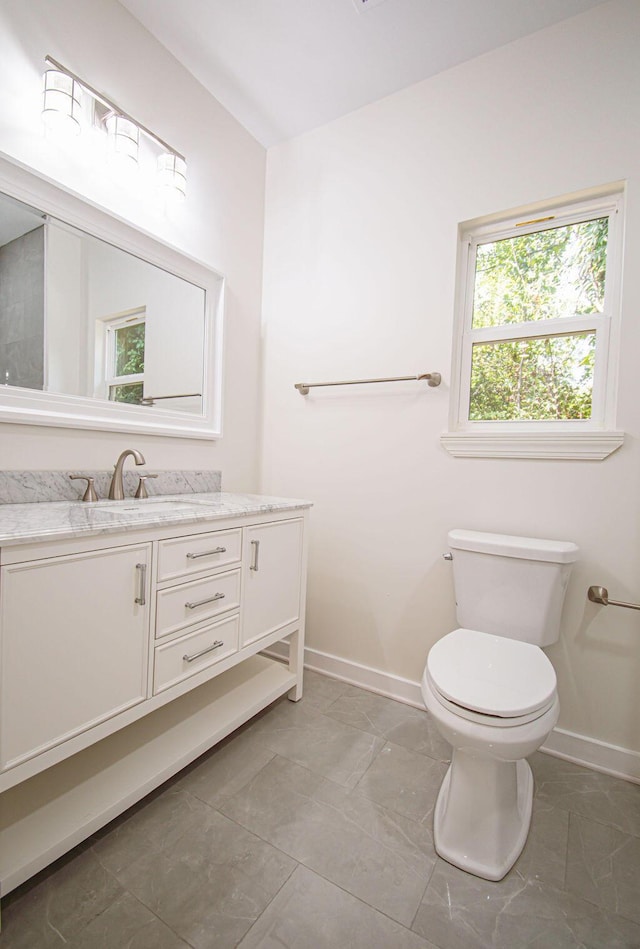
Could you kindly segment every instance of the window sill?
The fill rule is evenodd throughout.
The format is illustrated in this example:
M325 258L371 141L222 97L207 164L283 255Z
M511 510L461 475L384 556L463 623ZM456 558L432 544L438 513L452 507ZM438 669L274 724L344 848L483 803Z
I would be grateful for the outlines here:
M456 457L522 458L534 459L579 460L602 460L615 451L624 443L624 432L616 431L515 432L465 431L444 433L441 437L441 443L448 452Z

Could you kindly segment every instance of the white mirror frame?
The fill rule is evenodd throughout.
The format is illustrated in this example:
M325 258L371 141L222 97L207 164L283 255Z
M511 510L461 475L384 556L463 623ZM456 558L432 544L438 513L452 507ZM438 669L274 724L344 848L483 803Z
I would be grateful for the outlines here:
M224 277L209 267L126 223L55 184L0 152L0 191L32 207L113 245L198 286L205 290L205 323L202 415L192 416L155 406L151 409L85 397L0 386L0 421L27 424L208 439L220 438L222 434L223 330Z

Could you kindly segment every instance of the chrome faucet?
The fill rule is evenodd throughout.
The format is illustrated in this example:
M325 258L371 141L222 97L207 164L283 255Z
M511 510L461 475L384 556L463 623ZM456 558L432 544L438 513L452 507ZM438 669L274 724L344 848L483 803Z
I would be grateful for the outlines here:
M127 457L131 455L134 459L137 466L145 464L145 460L142 454L138 451L134 449L127 449L122 452L117 460L112 478L108 498L114 500L120 500L124 499L123 474L123 468Z

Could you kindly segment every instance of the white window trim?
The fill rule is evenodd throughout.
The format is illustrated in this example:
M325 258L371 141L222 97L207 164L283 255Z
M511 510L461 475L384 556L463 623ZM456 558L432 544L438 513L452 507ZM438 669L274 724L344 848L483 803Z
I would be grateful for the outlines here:
M623 444L624 433L615 429L617 377L624 193L620 182L583 197L526 209L507 218L470 222L460 228L460 233L449 430L441 436L441 443L448 452L457 457L495 457L602 460ZM541 323L472 330L470 323L475 274L475 250L478 243L540 230L535 220L553 214L547 226L552 228L585 220L587 216L610 216L607 250L607 279L603 313L565 318ZM587 330L596 330L596 359L594 373L592 418L583 420L513 421L470 421L468 415L472 343L485 338L498 339L531 338L538 335L548 337L551 322L557 323L558 335ZM524 220L531 221L531 227L515 226Z

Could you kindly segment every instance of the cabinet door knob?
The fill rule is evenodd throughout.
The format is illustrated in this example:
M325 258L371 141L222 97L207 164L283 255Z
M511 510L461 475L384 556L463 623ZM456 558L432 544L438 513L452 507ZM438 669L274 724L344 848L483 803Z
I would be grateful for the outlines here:
M252 540L251 544L253 547L253 561L250 566L250 570L258 572L259 568L259 554L260 540Z
M220 546L213 549L201 552L194 553L190 552L186 554L186 559L194 560L199 558L213 555L226 552L226 547Z
M200 657L224 645L224 641L215 641L213 644L194 654L190 655L185 654L182 661L191 662Z
M217 593L212 596L198 601L188 602L185 603L185 607L190 610L221 599L225 597L225 594L221 593Z
M146 605L146 573L147 567L146 563L136 563L136 569L139 573L139 595L135 598L134 602L139 605Z

